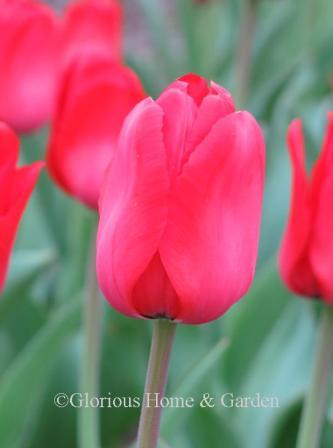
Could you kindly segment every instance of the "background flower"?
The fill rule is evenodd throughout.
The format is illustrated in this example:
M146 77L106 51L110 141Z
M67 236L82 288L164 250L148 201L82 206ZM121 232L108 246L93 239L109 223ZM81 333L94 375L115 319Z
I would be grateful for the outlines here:
M10 255L19 223L27 202L31 194L36 182L43 163L37 162L31 165L20 168L16 167L18 156L19 144L19 140L10 128L2 122L0 122L0 291L3 289Z
M62 60L65 65L74 58L83 54L91 54L104 55L116 62L122 62L123 56L123 40L122 35L123 31L122 8L119 0L79 0L68 5L64 12L63 51Z
M1 98L0 109L0 118L8 123L19 132L33 132L52 118L56 101L59 79L66 68L75 58L90 55L104 55L116 62L122 62L122 8L116 0L80 0L73 2L59 15L41 1L33 0L0 0L0 26L1 30L0 53L0 94Z
M60 25L53 10L46 5L32 0L0 0L0 27L1 31L0 48L0 119L6 121L19 132L33 131L50 118L53 108L55 96L59 40L60 36Z
M47 157L49 171L63 189L90 207L97 209L100 188L107 165L111 162L116 149L118 136L124 119L137 102L145 96L141 82L133 71L110 60L96 56L86 57L73 61L64 74L59 92L58 105L52 125L50 140Z
M297 294L314 298L321 298L329 303L333 303L333 285L331 277L333 258L333 250L331 232L333 221L333 215L331 203L331 198L333 194L333 113L329 112L327 131L321 154L312 171L311 176L307 174L306 169L304 138L301 121L297 119L291 123L288 132L288 143L293 172L293 193L289 219L282 244L279 262L281 275L288 287Z

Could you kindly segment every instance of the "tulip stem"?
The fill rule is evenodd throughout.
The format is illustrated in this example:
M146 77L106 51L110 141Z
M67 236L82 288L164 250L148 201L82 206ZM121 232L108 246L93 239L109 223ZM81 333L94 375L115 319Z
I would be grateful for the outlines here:
M170 356L171 350L176 328L176 324L166 319L159 319L154 321L152 340L146 379L144 395L142 404L138 435L138 448L155 448L158 442L160 426L161 412L162 408L158 406L158 402L164 395L166 385Z
M257 16L257 12L259 0L245 0L244 5L244 11L240 28L240 32L238 45L238 49L236 53L235 82L235 94L236 104L242 108L247 99L249 88L249 84L251 76L251 68L253 40Z
M297 448L315 448L319 447L321 432L324 418L328 395L328 390L330 379L330 373L332 364L333 350L333 308L325 304L322 313L321 320L319 329L317 347L313 367L312 376L308 393L305 402L300 426L297 444Z
M93 237L93 243L91 251L89 267L83 319L83 352L81 376L81 392L88 395L89 398L98 396L100 353L101 331L101 303L96 276L95 265L95 237ZM98 408L88 407L83 407L79 409L79 423L78 427L79 433L79 444L80 448L96 448L100 447L99 425L99 412Z

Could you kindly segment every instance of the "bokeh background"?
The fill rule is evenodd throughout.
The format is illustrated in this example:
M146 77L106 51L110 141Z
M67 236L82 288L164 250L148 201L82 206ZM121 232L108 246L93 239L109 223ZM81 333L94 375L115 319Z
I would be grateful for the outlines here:
M220 447L229 448L294 448L304 392L308 382L317 322L317 304L291 295L280 282L276 267L276 256L288 210L290 181L290 168L285 142L286 129L291 119L299 116L304 119L309 167L319 152L326 123L326 112L332 108L333 68L333 4L331 0L219 0L196 3L191 0L124 0L126 62L137 71L150 95L156 96L168 82L189 71L195 71L223 85L233 93L240 107L250 110L260 122L265 132L267 148L266 188L259 258L256 277L250 293L218 321L202 326L179 326L172 356L168 394L199 396L207 392L217 397L226 392L243 395L279 396L280 409L226 409L218 406L213 409L169 409L164 414L161 433L163 446L186 448ZM58 392L77 393L82 349L82 318L88 254L95 216L58 190L44 171L23 219L12 259L9 280L0 304L0 446L4 448L77 447L77 410L70 407L59 409L54 406L53 397ZM100 395L138 396L142 394L150 342L151 322L128 319L114 312L103 299L103 339ZM127 447L133 442L139 415L139 409L100 409L103 447ZM43 158L48 132L47 128L37 134L22 138L22 162ZM331 403L321 448L333 447L333 402ZM66 1L52 1L60 12Z

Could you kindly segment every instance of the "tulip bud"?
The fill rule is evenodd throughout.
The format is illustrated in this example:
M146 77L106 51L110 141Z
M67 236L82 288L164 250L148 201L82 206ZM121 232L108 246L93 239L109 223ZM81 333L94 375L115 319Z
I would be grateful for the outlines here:
M88 206L97 209L100 188L106 167L112 158L123 121L128 113L145 95L140 81L133 71L128 68L114 63L108 59L90 55L88 58L83 57L72 62L65 72L60 86L58 103L51 129L50 141L48 146L47 161L49 172L64 190Z
M59 28L54 12L47 6L32 0L0 0L0 27L1 31L0 48L0 120L6 121L19 132L31 131L43 124L50 118L53 109L56 84L56 71L57 67Z
M40 2L33 0L0 0L0 27L1 31L0 48L0 98L0 120L7 122L18 132L31 132L49 121L53 116L56 99L58 80L63 70L77 58L84 56L102 55L120 63L122 57L122 10L120 4L115 0L81 0L71 3L66 10L62 19L58 18L50 7Z
M28 166L17 168L16 165L18 159L19 141L13 131L6 125L0 121L0 291L2 290L7 272L8 263L17 230L22 214L36 182L43 162L36 162Z
M287 139L292 168L293 179L292 184L292 197L289 218L283 239L279 256L279 267L282 278L288 287L296 294L314 298L321 298L333 305L333 280L332 276L333 264L333 240L332 236L333 218L332 198L333 194L333 115L331 111L328 115L328 126L325 139L321 153L309 177L306 172L305 159L305 148L301 120L294 120L289 127Z
M97 272L100 286L107 299L119 311L131 317L157 318L162 317L185 323L196 324L207 322L217 318L246 293L253 279L257 254L264 178L264 140L260 129L254 118L247 112L235 112L233 100L227 91L213 82L209 85L205 79L190 73L171 84L156 101L149 98L140 102L126 118L121 132L117 149L103 185L100 203L100 218L97 242Z
M122 62L122 44L123 12L120 3L116 0L81 0L70 4L65 11L64 18L64 27L62 37L62 65L65 65L78 56L87 55L101 55L109 58L116 62Z

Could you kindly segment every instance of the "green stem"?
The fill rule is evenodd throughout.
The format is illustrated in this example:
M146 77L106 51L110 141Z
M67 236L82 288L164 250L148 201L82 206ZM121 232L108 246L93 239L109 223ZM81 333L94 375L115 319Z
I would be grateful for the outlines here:
M99 379L100 351L101 333L101 303L95 269L95 237L93 237L93 246L91 253L88 275L86 298L84 310L84 323L83 330L84 334L83 357L83 361L81 369L81 392L88 395L89 398L98 396L99 388L98 389ZM79 444L80 448L97 448L100 446L99 425L99 413L98 408L88 407L83 407L79 409Z
M163 319L157 319L154 323L150 355L148 365L144 395L141 412L138 434L138 448L156 448L159 435L161 412L162 408L156 405L155 398L159 397L160 400L164 395L167 378L170 355L175 332L176 326L173 322Z
M252 52L253 43L258 6L259 0L245 0L243 17L240 29L238 48L236 55L235 80L235 95L237 107L242 107L247 99L251 74Z
M314 361L312 376L309 390L305 401L297 443L297 448L315 448L319 447L320 438L323 422L325 415L325 410L327 402L328 388L330 380L330 374L332 362L333 350L333 308L325 304L322 312L317 345L316 353Z

